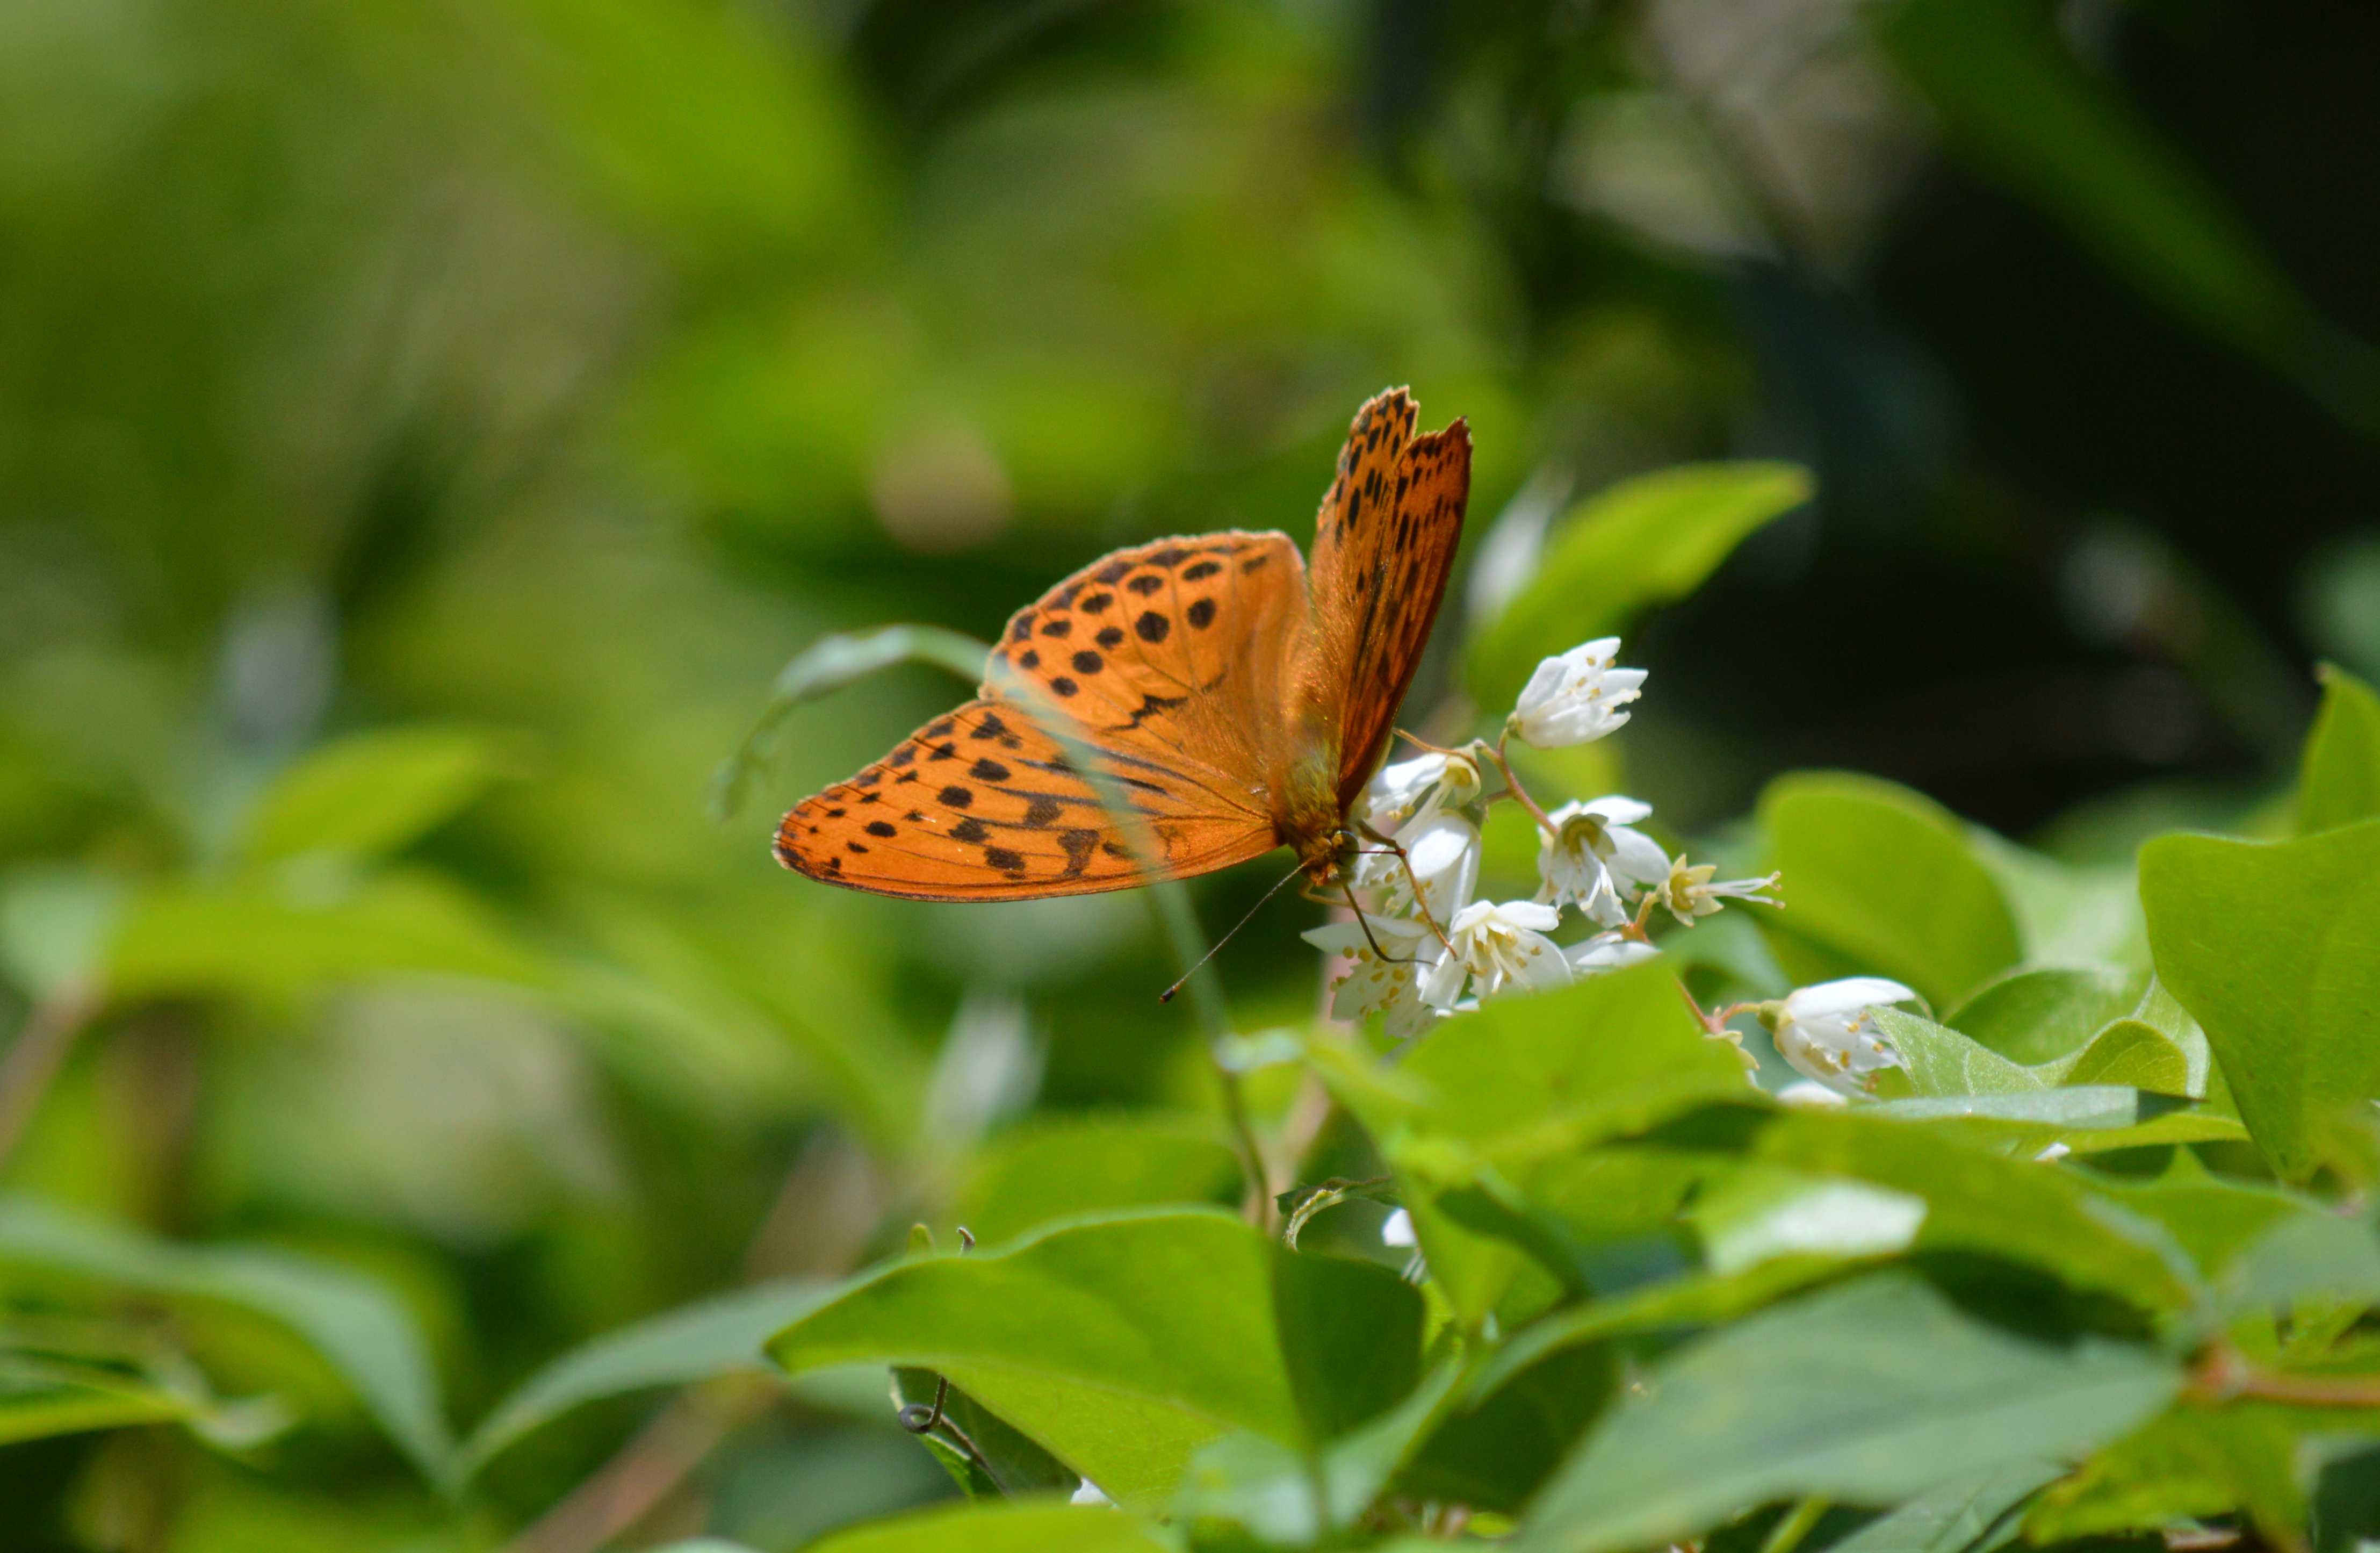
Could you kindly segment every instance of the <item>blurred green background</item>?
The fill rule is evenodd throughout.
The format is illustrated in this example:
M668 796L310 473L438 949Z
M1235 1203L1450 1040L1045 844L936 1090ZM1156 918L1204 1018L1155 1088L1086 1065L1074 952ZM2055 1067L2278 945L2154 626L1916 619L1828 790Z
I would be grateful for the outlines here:
M1031 1222L998 1171L1062 1119L1145 1107L1204 1143L1212 1085L1143 902L1129 896L991 910L892 904L785 876L766 850L774 809L860 765L959 692L918 668L797 712L765 802L719 826L704 791L786 659L825 630L912 618L980 633L1102 550L1174 531L1279 526L1303 540L1347 417L1378 387L1411 382L1430 427L1468 416L1478 449L1466 559L1418 696L1448 694L1443 660L1573 498L1680 460L1756 455L1808 464L1821 491L1630 644L1652 683L1619 748L1626 783L1682 833L1720 828L1778 770L1817 764L1875 770L2074 859L2122 858L2150 828L2240 814L2289 770L2323 656L2380 677L2379 13L2362 4L1984 0L1281 1L387 0L24 0L0 6L0 1032L105 975L107 1003L28 1118L0 1118L0 1187L180 1238L279 1244L385 1280L422 1328L458 1428L559 1353L640 1316L759 1278L832 1275L898 1246L908 1221ZM653 1416L650 1394L582 1409L503 1454L452 1511L357 1417L232 1461L158 1428L0 1447L0 1545L31 1547L490 1547L531 1523ZM772 1550L949 1487L882 1416L826 1396L725 1409L634 1535L714 1529ZM1242 1028L1312 1010L1311 907L1281 898L1222 962ZM171 1329L222 1385L338 1399L227 1320ZM1199 887L1211 929L1271 882L1262 867Z

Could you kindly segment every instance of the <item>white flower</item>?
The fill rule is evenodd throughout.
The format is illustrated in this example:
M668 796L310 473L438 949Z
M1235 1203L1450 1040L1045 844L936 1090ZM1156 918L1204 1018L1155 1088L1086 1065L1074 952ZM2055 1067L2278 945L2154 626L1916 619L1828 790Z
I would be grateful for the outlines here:
M1670 873L1670 858L1658 843L1632 826L1652 815L1651 807L1634 799L1616 795L1563 806L1547 817L1557 826L1556 834L1542 841L1538 864L1542 883L1538 899L1556 905L1575 902L1594 921L1613 928L1629 919L1627 897L1662 884Z
M1096 1484L1086 1478L1081 1480L1070 1499L1071 1504L1080 1506L1111 1506L1113 1502Z
M1431 963L1445 952L1420 923L1401 918L1372 916L1362 922L1334 923L1303 933L1304 940L1328 953L1350 955L1354 963L1349 973L1333 985L1330 1014L1335 1019L1354 1023L1376 1012L1385 1013L1388 1036L1398 1041L1411 1039L1437 1019L1441 1011L1422 1001L1421 981Z
M1547 749L1598 740L1625 723L1631 715L1621 708L1639 697L1645 671L1615 667L1620 637L1602 637L1541 661L1523 691L1506 727L1526 743Z
M1442 956L1425 976L1420 994L1425 1001L1442 1009L1452 1008L1467 978L1476 979L1478 995L1485 1000L1514 988L1538 989L1563 985L1572 979L1572 966L1560 949L1543 935L1560 923L1559 909L1536 902L1474 902L1457 913L1448 929L1454 952Z
M1414 911L1416 883L1432 917L1441 923L1469 904L1475 886L1479 864L1480 832L1469 819L1459 814L1433 813L1409 823L1394 837L1404 856L1383 847L1366 848L1358 859L1352 883L1359 890L1369 892L1379 912L1399 916Z
M1381 834L1391 834L1411 822L1450 807L1459 807L1473 801L1482 789L1478 766L1466 755L1428 752L1408 760L1383 767L1367 784L1363 802L1362 819Z
M1563 952L1575 976L1584 977L1621 969L1658 956L1660 952L1652 943L1614 931L1600 934L1567 948Z
M1682 854L1671 861L1666 878L1656 889L1661 904L1684 926L1692 927L1697 918L1718 913L1724 898L1782 906L1782 899L1767 892L1779 889L1781 874L1773 872L1762 878L1713 882L1716 865L1690 866Z
M1762 1018L1770 1025L1779 1051L1796 1071L1847 1096L1863 1092L1867 1075L1880 1069L1900 1065L1900 1057L1875 1028L1874 1008L1914 999L1916 995L1903 985L1881 977L1852 977L1798 989L1778 1003L1765 1006Z
M1817 1110L1841 1109L1850 1103L1845 1096L1824 1084L1804 1078L1786 1086L1777 1092L1776 1098L1784 1105L1800 1109Z
M1380 1236L1383 1245L1394 1248L1411 1248L1417 1244L1411 1216L1405 1208L1399 1207L1381 1224Z

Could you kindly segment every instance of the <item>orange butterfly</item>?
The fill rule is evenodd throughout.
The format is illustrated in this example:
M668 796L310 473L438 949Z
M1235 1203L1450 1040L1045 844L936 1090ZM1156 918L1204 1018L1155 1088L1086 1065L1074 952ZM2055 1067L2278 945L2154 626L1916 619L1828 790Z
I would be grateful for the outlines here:
M1376 395L1356 415L1318 515L1311 571L1285 534L1238 531L1170 539L1116 552L1073 576L1010 621L976 699L918 730L883 759L793 808L779 824L773 850L783 865L822 881L892 896L941 901L1019 900L1114 890L1211 872L1288 844L1314 887L1344 887L1358 838L1346 817L1381 757L1440 602L1463 525L1469 486L1470 440L1465 421L1415 438L1415 404L1402 387ZM1106 811L1100 794L1024 708L991 689L1002 666L1026 678L1075 722L1070 731L1136 810L1154 857L1135 852Z

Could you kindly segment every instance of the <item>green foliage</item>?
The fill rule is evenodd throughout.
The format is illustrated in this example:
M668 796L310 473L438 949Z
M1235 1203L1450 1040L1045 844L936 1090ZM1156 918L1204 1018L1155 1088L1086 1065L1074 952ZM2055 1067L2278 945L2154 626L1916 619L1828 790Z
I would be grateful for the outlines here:
M2250 1131L2279 1174L2301 1182L2324 1162L2326 1133L2380 1092L2380 1045L2370 1037L2380 1011L2380 819L2288 843L2263 843L2185 835L2160 837L2142 849L2142 892L2160 978L2202 1024Z
M298 1339L335 1372L394 1444L431 1480L443 1485L452 1471L453 1444L430 1354L412 1315L374 1281L334 1266L262 1247L190 1247L145 1237L23 1198L0 1198L0 1268L91 1280L118 1291L166 1299L232 1306L262 1317Z
M1677 7L953 4L95 0L0 20L0 1542L69 1549L824 1553L1701 1548L1706 1553L2070 1553L2168 1546L2357 1553L2380 1531L2380 711L2368 462L2380 367L2339 328L2338 217L2368 186L2370 41L2325 10L1929 0ZM1540 797L1645 795L1642 842L1782 892L1693 921L1643 902L1652 962L1459 1010L1411 1042L1318 1014L1310 909L1254 868L1149 892L974 911L814 889L771 866L768 817L938 714L981 675L984 631L1101 550L1170 532L1305 527L1353 406L1400 382L1476 440L1465 546L1399 725L1435 742L1488 735L1542 657L1620 631L1652 688L1619 738L1506 753ZM1787 994L1844 977L1894 978L1919 996L1857 1017L1889 1059L1856 1083L1792 1045ZM1536 822L1501 795L1482 819L1482 901L1536 890ZM1174 1005L1156 996L1221 923L1250 920Z
M1653 607L1692 593L1752 531L1809 502L1815 486L1807 470L1790 464L1747 462L1680 467L1617 484L1579 504L1564 520L1532 578L1474 638L1467 665L1468 683L1483 705L1508 706L1541 660L1592 637L1620 633Z
M457 1472L467 1479L523 1436L571 1410L595 1401L638 1390L698 1381L738 1371L758 1372L765 1366L764 1346L768 1339L825 1298L830 1291L814 1283L795 1282L745 1291L653 1317L576 1350L539 1371L481 1420L459 1450Z
M1857 969L1903 981L1940 1009L1969 996L1986 978L2016 964L2020 952L2016 924L1997 882L1976 856L1956 819L1913 793L1871 779L1833 774L1781 778L1763 795L1759 810L1768 866L1781 870L1789 881L1791 912L1763 916L1760 924L1780 963L1797 981L1817 981Z
M1126 1504L1160 1505L1177 1487L1191 1453L1234 1427L1293 1450L1313 1450L1402 1395L1418 1373L1420 1298L1383 1268L1286 1252L1223 1213L1155 1212L1068 1222L1003 1252L910 1261L859 1283L778 1335L771 1353L789 1372L874 1359L934 1368Z
M2297 832L2302 836L2380 816L2380 698L2363 681L2334 665L2323 667L2324 695L2301 761L2297 807Z
M1536 1529L1519 1546L1587 1553L1688 1536L1739 1507L1791 1494L1892 1504L1929 1491L1958 1476L2090 1450L2135 1426L2173 1396L2180 1377L2155 1351L2088 1339L2064 1343L2030 1342L1968 1317L1922 1281L1882 1276L1788 1304L1679 1352L1649 1376L1644 1399L1624 1404L1532 1505Z

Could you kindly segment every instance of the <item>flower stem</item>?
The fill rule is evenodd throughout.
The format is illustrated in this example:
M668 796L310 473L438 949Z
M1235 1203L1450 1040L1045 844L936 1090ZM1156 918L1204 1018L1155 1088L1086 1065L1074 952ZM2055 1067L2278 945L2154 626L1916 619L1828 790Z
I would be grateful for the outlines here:
M1492 751L1492 758L1506 781L1508 792L1530 813L1548 837L1559 836L1559 829L1551 820L1547 813L1530 795L1519 780L1508 758L1506 745L1510 735L1508 732L1500 737Z
M2203 1401L2222 1401L2244 1399L2317 1408L2363 1409L2380 1407L2380 1376L2334 1376L2283 1373L2258 1367L2228 1342L2209 1347L2191 1375L2191 1388Z

